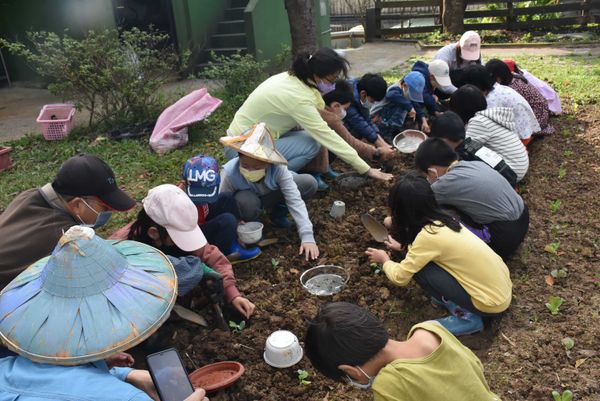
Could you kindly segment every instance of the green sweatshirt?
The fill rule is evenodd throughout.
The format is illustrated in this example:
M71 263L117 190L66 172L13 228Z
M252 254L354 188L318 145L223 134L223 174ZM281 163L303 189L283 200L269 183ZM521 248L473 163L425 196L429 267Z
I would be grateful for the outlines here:
M253 125L261 122L265 122L275 139L298 126L300 126L305 130L319 143L334 153L362 175L370 169L368 164L360 158L357 152L328 126L319 113L326 106L318 90L308 86L296 77L284 72L267 79L256 88L236 113L228 129L228 135L236 136L241 134Z

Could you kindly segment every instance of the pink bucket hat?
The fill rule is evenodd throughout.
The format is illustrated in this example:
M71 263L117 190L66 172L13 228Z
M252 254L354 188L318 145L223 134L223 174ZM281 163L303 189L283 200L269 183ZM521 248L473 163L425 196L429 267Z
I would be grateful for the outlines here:
M477 32L473 31L466 31L461 37L459 43L460 48L461 52L461 56L464 60L473 61L479 60L480 56L481 40L480 36Z

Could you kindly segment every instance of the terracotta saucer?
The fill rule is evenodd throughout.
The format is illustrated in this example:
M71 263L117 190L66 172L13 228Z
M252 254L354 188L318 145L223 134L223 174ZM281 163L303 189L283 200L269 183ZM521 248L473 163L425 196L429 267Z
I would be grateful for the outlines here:
M245 371L244 365L234 361L224 361L201 367L190 374L189 378L195 388L200 387L209 392L223 389L229 387L238 380Z

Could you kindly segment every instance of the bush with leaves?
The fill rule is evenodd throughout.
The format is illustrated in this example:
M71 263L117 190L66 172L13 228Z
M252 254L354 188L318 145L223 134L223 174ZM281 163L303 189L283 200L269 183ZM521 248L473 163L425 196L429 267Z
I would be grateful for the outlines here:
M269 63L265 61L257 61L252 55L236 53L230 56L221 56L217 55L213 52L208 66L201 74L202 77L215 80L220 84L223 91L222 97L224 98L225 104L235 110L240 107L253 90L268 76L266 69Z
M128 31L109 29L101 31L91 31L82 39L75 39L66 33L62 35L49 32L29 32L27 35L29 43L11 42L0 38L0 47L5 47L13 54L24 57L27 63L40 75L49 79L51 83L48 87L51 93L73 102L79 110L86 109L90 112L89 125L106 129L154 119L164 106L158 88L180 67L180 59L170 43L168 35L152 29L145 31L134 28Z

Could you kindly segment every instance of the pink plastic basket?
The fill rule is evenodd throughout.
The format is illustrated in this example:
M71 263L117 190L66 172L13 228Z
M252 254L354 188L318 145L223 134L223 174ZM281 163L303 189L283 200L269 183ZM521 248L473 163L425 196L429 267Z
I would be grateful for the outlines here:
M73 121L73 117L75 113L75 107L71 104L51 104L43 106L43 107L36 121L42 126L42 131L43 135L46 140L59 140L68 135L72 128Z

